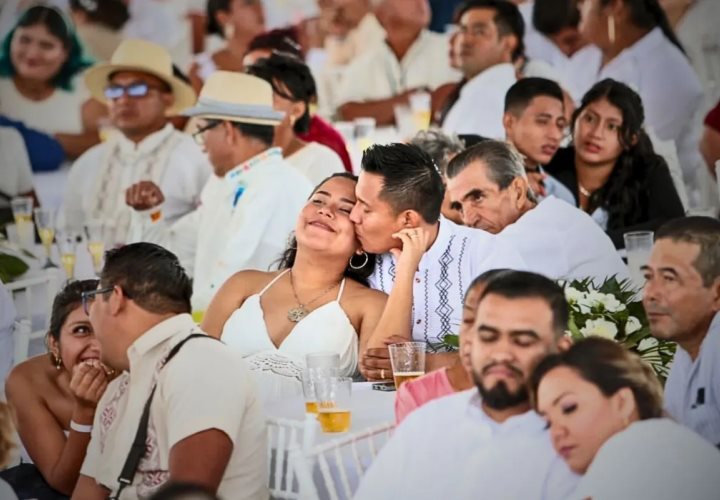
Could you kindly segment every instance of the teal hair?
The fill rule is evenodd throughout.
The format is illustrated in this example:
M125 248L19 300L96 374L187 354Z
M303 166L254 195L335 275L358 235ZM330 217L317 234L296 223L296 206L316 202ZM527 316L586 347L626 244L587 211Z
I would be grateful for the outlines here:
M4 38L0 47L0 77L12 77L17 73L11 59L10 52L11 42L18 27L27 27L41 24L45 26L50 33L61 41L68 54L66 61L51 81L52 85L63 90L73 91L73 81L76 76L95 62L87 56L70 20L56 8L42 5L36 5L25 11L18 20L15 26Z

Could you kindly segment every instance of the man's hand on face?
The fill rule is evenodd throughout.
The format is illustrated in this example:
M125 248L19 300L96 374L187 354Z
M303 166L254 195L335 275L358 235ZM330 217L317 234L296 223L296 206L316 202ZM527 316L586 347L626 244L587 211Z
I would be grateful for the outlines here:
M160 205L165 199L161 190L157 185L150 181L141 181L129 187L126 191L126 204L137 211L141 211L150 209Z

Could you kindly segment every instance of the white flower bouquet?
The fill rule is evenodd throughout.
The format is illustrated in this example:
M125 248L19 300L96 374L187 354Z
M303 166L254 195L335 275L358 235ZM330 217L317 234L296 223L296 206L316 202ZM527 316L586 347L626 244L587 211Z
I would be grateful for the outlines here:
M651 336L648 320L642 303L638 298L638 293L630 284L629 279L619 282L614 278L609 278L599 288L595 288L592 280L588 279L562 283L569 306L568 334L577 340L591 336L599 336L617 341L638 354L651 366L662 381L666 379L676 346L674 342L660 341Z

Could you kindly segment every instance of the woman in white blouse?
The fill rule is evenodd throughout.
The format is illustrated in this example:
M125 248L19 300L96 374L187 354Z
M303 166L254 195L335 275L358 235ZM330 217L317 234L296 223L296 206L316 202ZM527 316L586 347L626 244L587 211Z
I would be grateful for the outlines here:
M316 95L315 82L308 66L302 61L294 56L274 52L267 58L260 59L246 69L247 73L258 77L273 85L273 104L275 109L285 113L285 118L275 129L274 145L282 148L284 158L307 177L314 186L332 174L345 171L342 161L336 152L318 142L305 142L297 136L309 130L311 120L310 105Z
M24 123L28 127L53 135L62 146L68 158L76 158L100 140L97 131L98 120L108 113L103 105L89 98L84 85L79 76L93 62L86 58L71 21L56 8L36 4L22 14L11 32L7 34L0 49L0 108L5 116Z
M662 416L662 387L652 370L641 358L614 341L595 337L578 342L565 352L548 356L536 368L530 380L531 390L537 411L546 418L554 447L572 470L583 476L573 498L599 500L661 500L665 499L704 500L716 499L720 486L720 452L694 432Z

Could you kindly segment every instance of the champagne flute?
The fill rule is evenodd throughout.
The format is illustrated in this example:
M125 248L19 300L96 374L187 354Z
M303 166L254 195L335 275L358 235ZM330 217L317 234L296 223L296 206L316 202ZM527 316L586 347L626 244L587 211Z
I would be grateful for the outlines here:
M57 242L60 252L62 265L64 269L68 280L72 280L74 277L76 258L76 251L78 235L71 231L64 230L57 233Z
M51 209L39 207L35 209L34 212L35 223L37 227L40 238L46 253L46 261L42 269L57 268L58 266L51 261L51 251L53 242L55 235L55 212Z
M16 226L19 241L21 247L27 250L32 250L34 242L33 213L33 198L24 196L12 198L11 203L11 208Z
M87 222L85 227L87 238L87 248L92 258L94 271L98 276L102 268L102 264L106 241L105 234L105 227L102 220L94 219Z

